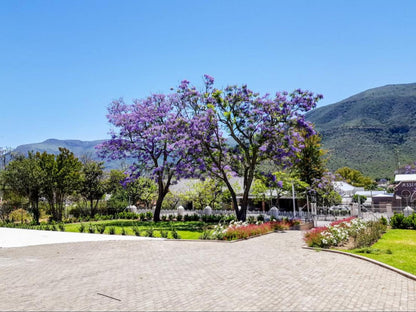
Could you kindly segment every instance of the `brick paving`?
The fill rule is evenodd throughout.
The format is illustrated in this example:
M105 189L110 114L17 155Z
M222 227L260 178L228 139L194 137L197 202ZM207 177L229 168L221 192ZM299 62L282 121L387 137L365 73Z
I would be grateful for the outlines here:
M394 272L368 262L342 255L301 249L303 244L300 231L289 231L284 233L276 233L236 243L169 241L114 241L71 243L0 249L0 310L77 310L107 311L112 310L147 311L326 311L416 311L416 282Z

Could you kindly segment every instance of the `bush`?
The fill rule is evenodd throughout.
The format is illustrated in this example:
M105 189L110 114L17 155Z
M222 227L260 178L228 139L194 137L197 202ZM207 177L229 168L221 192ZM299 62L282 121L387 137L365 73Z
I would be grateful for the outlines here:
M140 231L139 227L135 226L133 226L132 229L135 235L136 236L140 236Z
M63 232L65 231L65 227L64 223L59 223L58 226L59 230Z
M152 220L153 218L153 213L150 211L149 211L145 213L146 219L148 220Z
M257 221L261 221L264 222L264 215L260 214L257 216Z
M83 233L85 230L85 226L82 222L80 226L78 229L80 233ZM48 229L49 231L49 226Z
M173 239L180 239L180 235L179 234L173 226L171 229L171 234Z
M395 214L391 217L390 222L391 227L394 229L403 229L405 228L404 219L405 219L404 214L400 213L399 214Z
M183 217L182 215L178 214L176 218L178 222L179 221L182 221Z
M115 228L116 227L113 226L109 227L109 233L110 235L114 235L115 233Z
M126 235L127 234L125 229L126 228L122 227L121 235Z
M161 218L162 221L166 221L167 220L167 216L166 215L162 215Z
M210 223L217 223L222 220L223 215L203 215L201 219L202 219L203 222Z
M103 234L105 232L106 226L105 224L99 224L97 225L96 226L97 232L100 232L98 233Z
M377 221L371 221L367 222L367 226L366 227L359 230L354 236L354 242L355 248L369 247L379 240L381 238L382 234L384 234L387 228L387 226L383 224L384 223L381 220Z
M162 238L167 238L168 236L168 231L160 230L160 234Z
M95 228L90 222L88 229L88 233L95 233Z
M150 227L145 230L147 238L148 237L154 237L154 231L153 227Z

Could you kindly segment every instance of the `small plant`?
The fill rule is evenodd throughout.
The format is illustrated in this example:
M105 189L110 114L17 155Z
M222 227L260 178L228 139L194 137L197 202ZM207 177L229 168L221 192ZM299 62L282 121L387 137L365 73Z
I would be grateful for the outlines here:
M171 230L172 238L175 239L180 239L180 235L179 234L173 226Z
M51 229L53 231L57 231L57 227L56 224L52 224Z
M160 234L162 238L167 238L168 236L168 231L160 230Z
M207 240L211 239L211 231L205 226L203 229L203 231L200 237L198 238L202 240Z
M146 214L142 212L142 213L139 214L139 217L141 221L146 221Z
M109 233L110 235L114 235L115 233L115 228L116 227L113 226L109 227Z
M88 233L95 233L95 228L90 222L88 229Z
M183 216L179 214L178 214L176 218L178 222L179 221L182 221Z
M85 231L85 226L82 222L80 226L78 229L79 232L82 233Z
M132 229L135 235L136 236L140 236L140 230L138 226L133 226Z
M123 226L122 228L121 235L126 235L127 233L126 234L126 230Z
M147 238L148 237L154 237L154 231L153 227L150 227L145 230Z
M107 225L101 224L97 225L96 226L97 232L101 234L103 234L105 232L106 226Z
M59 230L63 232L65 231L65 227L64 223L59 223L58 226Z
M147 211L149 212L146 212L146 218L147 220L151 220L153 217L153 213L151 211Z
M166 221L167 220L167 216L166 215L162 215L161 218L162 221Z
M260 214L257 216L257 221L261 221L264 222L264 215Z
M168 219L170 220L168 221L173 221L175 216L173 214L169 214Z

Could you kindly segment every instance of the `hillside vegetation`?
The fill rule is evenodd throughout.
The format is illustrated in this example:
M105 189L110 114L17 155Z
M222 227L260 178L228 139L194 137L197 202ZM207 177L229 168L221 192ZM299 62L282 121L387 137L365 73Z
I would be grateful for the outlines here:
M361 172L374 178L391 178L399 163L402 164L414 162L416 153L416 83L411 84L389 85L372 89L365 91L334 104L319 108L307 114L307 120L313 123L322 136L323 147L329 150L329 159L328 166L332 171L345 166L360 170Z

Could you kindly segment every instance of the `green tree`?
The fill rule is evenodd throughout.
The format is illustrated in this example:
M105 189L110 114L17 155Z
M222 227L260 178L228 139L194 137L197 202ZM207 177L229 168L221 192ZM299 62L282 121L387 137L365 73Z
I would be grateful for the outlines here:
M97 211L97 207L99 202L102 198L105 193L106 189L104 178L104 162L97 162L90 160L88 160L83 164L82 169L81 183L80 194L90 203L90 213L91 217L95 215Z
M349 183L354 186L359 187L363 187L367 190L374 190L377 186L377 182L369 177L363 175L360 171L347 167L342 167L344 168L339 168L335 173L341 177L345 182Z
M64 209L64 203L67 196L79 190L81 183L81 173L82 163L76 158L72 152L64 148L59 148L60 153L56 156L45 152L39 155L40 162L40 166L43 172L42 191L43 196L47 199L52 219L58 222L62 220Z
M3 173L3 180L9 190L19 195L28 199L29 203L29 210L32 214L35 222L39 223L40 212L39 209L39 200L41 193L41 188L43 176L39 163L39 157L30 151L27 157L20 155L10 162L6 167Z
M308 185L312 185L315 180L321 178L327 170L326 167L326 159L324 158L326 151L321 148L321 137L317 134L305 138L303 143L304 147L299 154L299 160L295 164L293 168L300 180L305 181Z
M193 202L195 209L203 209L207 206L209 206L213 209L219 209L221 206L222 190L225 185L219 181L209 178L203 181L199 181L193 184L192 189L185 194L188 198L188 200Z

